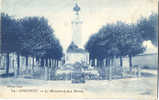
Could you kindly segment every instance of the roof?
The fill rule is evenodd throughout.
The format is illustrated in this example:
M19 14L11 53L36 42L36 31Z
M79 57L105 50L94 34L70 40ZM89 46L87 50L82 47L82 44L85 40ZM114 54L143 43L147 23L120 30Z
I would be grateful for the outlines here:
M78 47L73 41L69 46L67 50L67 53L89 53L87 51L81 48L78 48Z

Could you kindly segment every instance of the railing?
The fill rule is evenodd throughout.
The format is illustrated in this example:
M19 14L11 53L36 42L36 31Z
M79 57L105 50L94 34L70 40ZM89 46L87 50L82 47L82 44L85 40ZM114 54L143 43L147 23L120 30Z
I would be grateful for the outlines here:
M28 57L28 65L26 65L26 57L22 56L20 56L20 63L19 61L20 65L18 70L17 57L17 55L13 53L10 53L9 56L9 73L7 74L11 74L11 72L14 78L18 77L29 78L33 78L40 79L49 80L53 79L55 75L54 75L57 68L58 68L58 64L60 67L60 62L56 62L56 61L52 59L47 59L49 60L44 59L45 63L44 61L44 66L41 66L40 61L41 60L37 61L35 58L31 57ZM6 54L1 54L0 57L0 76L4 76L6 73ZM46 62L48 62L47 66L46 63ZM18 72L19 70L19 74L18 76Z
M129 70L129 67L125 67L115 66L106 66L108 67L100 68L98 69L100 76L99 80L100 79L107 80L119 79L126 78L141 77L141 70L140 66L133 66L132 71Z
M9 61L10 59L9 69L9 73L14 73L14 77L32 78L35 79L51 80L58 79L56 75L55 74L58 67L56 65L55 67L55 63L53 60L49 60L47 61L51 64L46 65L45 63L44 66L40 66L40 62L35 60L33 57L28 57L28 66L26 66L26 58L22 56L20 56L20 64L19 75L17 75L18 68L17 65L17 55L12 53L12 54L8 55L10 56ZM140 77L141 75L141 71L140 66L135 65L135 66L132 67L132 71L129 70L129 67L122 66L124 67L116 66L111 66L99 67L99 66L95 68L99 73L99 75L87 75L86 81L87 80L107 80L120 79L125 78ZM0 75L3 74L5 74L6 66L6 55L4 54L2 55L1 53L0 60ZM58 66L62 66L61 64ZM46 64L46 59L45 62Z

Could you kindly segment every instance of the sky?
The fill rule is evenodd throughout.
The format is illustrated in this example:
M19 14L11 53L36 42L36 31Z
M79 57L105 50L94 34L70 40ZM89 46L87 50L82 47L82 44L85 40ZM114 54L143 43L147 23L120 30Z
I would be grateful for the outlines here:
M81 8L80 15L82 22L83 20L82 29L82 43L83 47L84 45L87 41L91 35L98 31L102 26L108 23L113 23L117 21L123 21L127 23L135 23L141 16L145 16L145 17L149 16L152 12L157 12L158 1L156 0L78 0L78 2ZM51 25L55 32L55 36L59 39L62 46L64 46L63 47L65 51L72 40L72 26L71 22L74 14L73 9L74 4L73 0L2 0L1 4L2 6L2 11L7 13L12 16L17 18L21 18L27 16L43 16L48 19L50 25ZM152 45L150 41L145 43Z

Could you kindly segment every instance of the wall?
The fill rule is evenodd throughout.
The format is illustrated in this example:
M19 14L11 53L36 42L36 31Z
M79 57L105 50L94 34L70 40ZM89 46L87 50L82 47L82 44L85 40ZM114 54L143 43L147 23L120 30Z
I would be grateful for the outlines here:
M157 53L155 54L149 54L139 55L132 58L132 61L133 65L137 65L146 66L153 67L153 68L158 66L158 61L157 63L158 59L158 54ZM129 65L129 58L128 57L124 57L123 60L123 65L124 67L128 67ZM120 59L116 59L115 62L116 65L120 65Z

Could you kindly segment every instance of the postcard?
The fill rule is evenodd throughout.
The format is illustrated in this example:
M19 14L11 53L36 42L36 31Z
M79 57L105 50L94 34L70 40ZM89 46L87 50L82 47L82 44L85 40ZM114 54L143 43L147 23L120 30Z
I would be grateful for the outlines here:
M158 54L158 0L2 0L0 3L1 6L0 33L0 98L23 98L68 99L74 98L79 99L117 99L124 100L122 99L139 100L157 100Z

